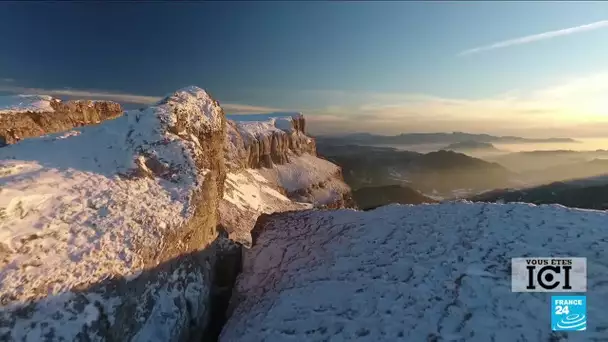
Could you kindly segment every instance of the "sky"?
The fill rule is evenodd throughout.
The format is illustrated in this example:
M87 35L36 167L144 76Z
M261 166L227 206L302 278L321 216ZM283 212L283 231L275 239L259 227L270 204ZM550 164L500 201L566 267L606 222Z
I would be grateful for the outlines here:
M381 134L450 131L544 137L552 136L597 137L608 135L608 2L313 2L124 2L106 3L64 2L0 2L0 93L41 93L63 97L109 99L137 107L152 104L166 94L192 84L205 89L217 99L228 113L256 113L274 111L302 111L306 116L312 133L372 132Z

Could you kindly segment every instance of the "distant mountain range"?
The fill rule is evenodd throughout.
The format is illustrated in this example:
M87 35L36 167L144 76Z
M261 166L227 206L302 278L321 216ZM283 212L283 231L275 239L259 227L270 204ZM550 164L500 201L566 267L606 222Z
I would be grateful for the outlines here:
M476 142L499 143L576 143L576 140L569 138L549 138L543 139L525 138L514 136L496 136L485 134L475 134L460 132L454 132L450 133L410 133L391 136L379 135L367 133L357 133L338 136L316 136L317 140L330 141L342 141L350 143L367 144L404 144L408 145L438 143L442 143L449 144L470 141Z
M460 151L480 151L495 152L499 152L500 150L496 148L493 144L487 142L467 141L453 143L443 148L443 150Z
M586 151L540 151L511 153L485 160L452 151L442 150L425 154L393 148L352 144L329 144L320 140L317 146L319 154L342 167L344 178L353 190L353 197L361 209L368 209L391 203L416 204L456 198L468 198L474 201L526 202L540 204L555 203L573 207L596 209L608 209L608 150ZM492 144L467 142L451 146L487 146Z
M571 169L571 166L578 163L581 169L584 163L597 159L608 159L608 151L599 149L594 151L580 151L564 150L542 151L533 151L517 152L499 155L485 157L486 160L498 163L515 172L526 173L532 171L542 171L551 168L560 168ZM597 161L590 165L594 168L599 162ZM577 175L583 177L587 175Z
M489 162L463 154L444 150L424 154L410 151L401 151L391 148L376 147L355 145L339 145L327 144L318 141L317 148L318 154L342 167L344 179L354 191L362 188L392 185L405 185L419 192L441 197L453 197L457 193L473 193L496 188L502 188L514 185L512 181L517 175L498 164Z
M587 209L608 210L608 176L590 178L588 181L584 179L564 182L555 182L548 184L525 189L498 189L474 196L468 199L473 201L486 202L524 202L536 204L559 204L570 207Z

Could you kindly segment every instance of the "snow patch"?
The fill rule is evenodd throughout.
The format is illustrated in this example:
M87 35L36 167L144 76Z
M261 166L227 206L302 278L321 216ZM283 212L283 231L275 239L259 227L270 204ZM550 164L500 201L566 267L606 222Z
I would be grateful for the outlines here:
M341 172L338 166L326 160L305 153L300 156L290 156L290 163L282 165L276 165L271 169L260 169L259 173L272 182L279 185L284 188L289 192L295 191L308 188L316 184L334 177Z
M12 114L24 112L55 112L51 105L51 101L60 101L47 95L10 95L8 96L0 96L0 115L5 114Z
M253 176L255 181L253 181L244 173L228 173L226 179L226 189L224 199L234 204L240 209L245 209L245 208L261 212L272 212L272 207L263 199L265 198L264 194L267 194L283 202L289 202L289 199L274 189L270 188L267 181L261 182Z
M224 117L223 111L218 102L214 100L202 89L195 86L189 86L175 92L159 102L159 106L155 107L157 111L157 115L167 124L174 126L179 122L184 125L181 129L189 129L194 132L216 131L220 129Z
M261 214L267 214L292 210L299 210L313 208L311 204L300 203L292 201L279 191L280 187L270 182L262 176L257 170L250 169L246 169L241 171L228 173L225 182L224 199L220 204L220 221L222 225L227 231L230 239L247 247L251 247L251 237L250 232L253 228L258 218Z

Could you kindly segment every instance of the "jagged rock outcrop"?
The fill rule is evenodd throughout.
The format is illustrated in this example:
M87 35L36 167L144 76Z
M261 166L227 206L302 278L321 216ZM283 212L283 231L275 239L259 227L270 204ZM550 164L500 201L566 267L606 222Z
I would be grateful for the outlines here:
M311 203L317 206L342 207L353 205L350 190L344 183L340 168L334 164L317 157L314 139L306 135L305 128L305 117L299 113L272 113L256 115L232 115L227 125L226 148L226 163L231 171L237 172L246 169L260 169L260 173L268 180L282 189L289 198L297 201Z
M304 153L316 155L314 140L305 134L305 118L299 113L273 113L261 115L233 115L228 118L235 121L228 125L228 134L227 138L231 147L239 157L244 158L244 164L235 166L255 169L263 167L270 168L277 164L284 164L289 162L292 155L298 156Z
M231 239L247 247L251 245L250 232L260 214L264 214L317 207L341 208L354 206L349 188L343 181L340 168L332 163L317 157L314 139L306 135L304 115L298 113L273 113L256 115L229 115L225 145L226 164L229 171L228 180L225 185L225 197L220 206L222 229L226 230Z
M608 315L601 314L608 303L608 267L605 262L608 252L602 242L608 239L606 211L577 210L558 206L475 204L469 202L419 205L413 206L392 205L365 212L348 210L326 211L320 210L275 214L260 220L254 231L254 246L244 251L242 272L237 280L230 307L232 314L218 340L227 342L288 341L506 341L531 339L537 341L580 340L605 340ZM512 293L511 288L511 257L555 256L587 258L587 331L566 333L551 331L550 293Z
M93 124L97 124L105 120L112 119L122 115L123 111L119 104L111 101L92 101L86 100L64 101L49 96L37 95L0 96L0 146L14 143L24 138L34 137L68 130L77 127Z
M0 299L0 341L37 340L180 341L201 339L209 312L208 303L214 259L213 242L217 235L219 201L223 198L225 172L224 157L225 117L218 103L200 88L190 87L179 91L146 110L126 112L124 116L73 131L24 140L0 149ZM66 107L89 118L88 104L77 103ZM111 113L113 107L93 106L99 115Z

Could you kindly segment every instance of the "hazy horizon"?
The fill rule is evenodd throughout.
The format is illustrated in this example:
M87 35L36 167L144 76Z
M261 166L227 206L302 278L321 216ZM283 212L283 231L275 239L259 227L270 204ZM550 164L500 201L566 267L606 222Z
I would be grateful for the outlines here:
M586 140L596 140L598 141L603 140L608 141L608 134L595 136L583 136L579 135L577 136L557 135L537 136L514 134L494 134L484 131L476 132L463 130L465 131L445 130L447 131L407 131L397 132L392 134L388 133L377 133L366 131L341 132L335 133L331 132L323 134L313 132L312 136L327 137L334 137L338 138L352 135L363 134L367 134L390 137L391 136L397 136L403 134L450 134L457 133L476 134L478 135L485 134L498 137L506 137L510 136L528 139L540 139L563 138L569 138L575 140L574 142L567 142L563 144L574 144L582 142ZM512 145L514 143L503 143ZM548 144L542 142L538 144ZM528 142L523 144L529 144ZM607 144L605 148L608 148Z
M575 142L547 142L537 143L533 142L525 143L491 143L498 151L490 153L488 152L465 152L465 154L470 154L474 156L483 156L515 152L534 151L550 151L567 150L585 152L585 151L608 150L608 138L580 138ZM431 144L373 144L373 146L390 147L396 148L400 150L405 150L426 153L443 149L449 145L449 143L433 143Z
M189 85L201 86L218 99L228 114L241 114L299 110L307 116L311 134L366 132L388 135L417 132L466 132L541 138L554 137L607 137L608 131L608 45L608 2L304 2L56 3L14 2L1 4L0 27L10 33L0 37L4 52L0 57L0 93L36 93L75 98L107 99L139 107L157 102L163 95ZM58 39L78 49L59 48ZM108 26L108 20L121 24Z

